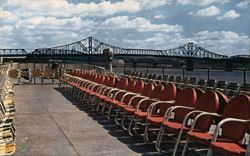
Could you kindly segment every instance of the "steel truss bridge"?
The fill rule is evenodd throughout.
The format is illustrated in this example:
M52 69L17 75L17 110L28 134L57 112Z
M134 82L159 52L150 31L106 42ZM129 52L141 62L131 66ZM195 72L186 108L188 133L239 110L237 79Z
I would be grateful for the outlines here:
M250 55L238 55L230 57L212 52L201 47L191 42L176 48L170 49L161 50L145 49L137 49L123 48L112 45L101 41L93 37L89 37L82 40L72 43L64 45L47 48L40 48L28 53L25 49L0 49L0 57L7 58L25 57L29 61L35 60L38 62L42 60L47 61L50 59L58 60L65 59L65 58L74 62L76 60L80 58L84 58L83 61L96 60L101 60L105 59L103 56L103 50L107 48L112 48L114 52L114 59L122 59L126 62L134 62L139 61L134 58L139 58L143 59L148 58L149 60L153 58L155 62L165 62L159 60L166 59L178 59L185 60L186 64L190 64L190 60L193 61L202 60L206 60L211 63L214 61L221 62L219 61L229 62L233 60L240 62L244 62L249 66L250 59ZM140 62L145 62L141 60Z
M86 55L102 55L104 49L108 48L112 48L115 54L116 57L116 55L123 56L144 56L177 57L186 57L205 58L209 58L218 59L227 58L227 56L214 53L207 50L191 42L177 48L164 50L142 49L135 49L123 48L111 45L103 42L99 40L92 37L87 38L80 41L65 45L48 48L37 49L35 50L31 53L28 55L77 55L81 54Z
M187 57L202 58L206 58L219 59L228 58L228 56L218 54L205 49L191 42L176 48L163 50L143 49L135 49L123 48L111 45L103 42L99 40L92 37L88 37L88 38L72 43L65 45L48 48L44 48L36 49L32 52L28 53L25 49L0 49L0 56L3 57L19 56L38 55L102 55L103 50L107 48L112 48L114 51L115 55L119 55L120 56L124 55L126 56L128 55L133 56L137 55L142 56L149 56L172 57Z

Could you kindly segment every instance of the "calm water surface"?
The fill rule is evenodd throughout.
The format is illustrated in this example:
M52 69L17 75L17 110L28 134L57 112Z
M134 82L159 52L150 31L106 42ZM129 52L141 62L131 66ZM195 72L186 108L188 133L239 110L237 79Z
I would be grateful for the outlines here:
M241 84L245 83L244 82L243 71L237 70L231 71L233 72L229 72L214 70L210 70L209 74L209 78L212 79L216 79L217 81L221 80L229 82L237 82ZM182 76L183 74L183 69L164 69L164 70L161 68L136 68L136 71L141 72L147 73L147 69L149 74L150 73L162 74L169 75ZM197 69L193 71L185 71L184 69L184 76L187 77L195 77L201 79L207 79L208 77L208 71L205 69L201 69L197 70ZM124 68L122 67L117 67L113 69L115 73L119 74L123 74ZM250 71L246 71L246 83L250 84ZM124 70L129 70L134 71L134 68L128 68L128 67Z

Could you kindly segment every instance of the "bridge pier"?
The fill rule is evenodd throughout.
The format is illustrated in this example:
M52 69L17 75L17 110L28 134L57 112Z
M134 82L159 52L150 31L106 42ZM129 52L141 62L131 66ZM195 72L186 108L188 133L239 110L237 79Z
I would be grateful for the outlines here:
M137 63L135 61L133 64L134 71L136 71L137 65Z
M194 64L194 60L191 58L187 58L186 63L186 71L193 71Z
M233 63L231 59L227 59L226 62L225 67L225 71L232 72L233 68Z
M0 63L1 65L5 62L3 62L3 57L0 57Z

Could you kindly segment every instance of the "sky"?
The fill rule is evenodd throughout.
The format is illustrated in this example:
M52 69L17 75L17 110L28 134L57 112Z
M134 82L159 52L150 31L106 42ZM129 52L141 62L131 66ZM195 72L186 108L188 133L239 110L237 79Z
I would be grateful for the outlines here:
M250 0L0 0L0 48L23 48L30 52L36 48L41 48L57 46L78 41L91 36L109 44L125 48L169 49L178 47L189 42L193 42L210 51L229 56L243 54L250 55Z

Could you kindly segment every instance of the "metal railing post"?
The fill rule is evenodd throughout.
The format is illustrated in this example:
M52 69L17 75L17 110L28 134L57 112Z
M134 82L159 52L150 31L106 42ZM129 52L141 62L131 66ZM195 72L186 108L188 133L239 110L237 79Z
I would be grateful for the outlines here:
M185 68L183 68L182 71L182 76L184 79L185 75Z
M243 69L243 81L244 91L246 91L246 69Z
M210 70L211 69L207 68L207 72L208 76L207 74L207 80L211 79L210 78Z
M124 63L123 70L123 74L125 74L126 69L126 65Z

